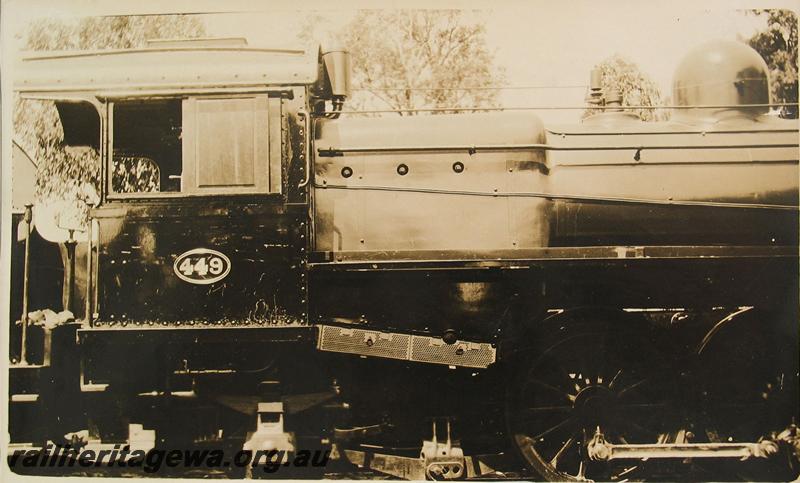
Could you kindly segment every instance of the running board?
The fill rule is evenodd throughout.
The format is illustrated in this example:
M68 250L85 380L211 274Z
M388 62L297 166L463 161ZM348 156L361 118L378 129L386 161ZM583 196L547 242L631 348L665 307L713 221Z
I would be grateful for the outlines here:
M496 349L492 344L466 341L457 341L451 344L446 343L442 338L396 333L384 332L359 328L319 325L318 350L324 351L436 364L460 367L485 368L494 363L496 359Z

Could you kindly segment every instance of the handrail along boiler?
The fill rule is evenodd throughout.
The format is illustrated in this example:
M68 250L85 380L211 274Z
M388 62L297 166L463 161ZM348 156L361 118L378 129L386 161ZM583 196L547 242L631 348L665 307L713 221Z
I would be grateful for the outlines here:
M673 95L678 107L670 121L646 123L620 106L614 94L592 89L591 106L597 113L574 125L545 125L532 111L361 118L342 110L349 93L349 55L344 49L263 49L235 40L154 41L145 48L114 51L42 53L22 59L15 88L23 97L54 100L64 127L64 144L89 147L102 160L100 203L90 209L87 261L83 265L85 315L56 329L74 334L50 348L75 364L37 366L71 391L83 411L57 406L62 415L34 436L12 428L12 441L37 443L89 427L83 444L100 445L146 437L151 444L239 441L245 448L268 448L281 433L284 448L334 444L339 458L402 477L456 478L485 476L512 462L544 479L637 478L669 472L722 471L752 467L766 478L782 478L789 469L771 464L778 454L797 452L796 416L797 362L798 148L796 123L771 116L767 67L756 51L736 42L712 42L690 52L676 71ZM435 429L417 458L390 449L424 437L425 418L448 413L446 444ZM34 402L40 410L57 408L42 388ZM365 458L366 442L383 456ZM494 456L467 466L474 453ZM464 447L450 439L451 422Z

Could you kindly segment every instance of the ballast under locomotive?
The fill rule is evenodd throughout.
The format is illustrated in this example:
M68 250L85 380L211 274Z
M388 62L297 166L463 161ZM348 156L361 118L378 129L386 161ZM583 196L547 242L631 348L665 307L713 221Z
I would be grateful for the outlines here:
M147 446L218 445L254 449L332 447L338 460L405 478L457 479L500 475L549 479L736 478L794 478L797 451L798 163L798 124L770 115L768 68L756 51L735 42L714 42L695 49L679 65L674 84L675 113L669 122L642 122L612 94L592 86L595 114L574 125L545 125L532 111L358 118L341 110L349 92L348 53L337 49L266 49L208 41L159 42L139 50L36 54L22 60L15 89L24 97L54 100L64 128L64 143L95 149L102 165L100 203L90 208L85 259L73 270L85 284L66 303L84 315L55 327L41 327L46 348L11 368L12 443L38 445L82 433L79 444L100 447L126 442Z

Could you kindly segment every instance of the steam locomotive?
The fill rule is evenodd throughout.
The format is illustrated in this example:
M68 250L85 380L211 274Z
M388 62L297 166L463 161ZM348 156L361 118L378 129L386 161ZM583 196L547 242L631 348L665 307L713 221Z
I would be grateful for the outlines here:
M55 101L67 144L96 150L102 164L100 202L91 207L82 242L66 241L89 254L68 268L65 303L77 316L54 326L32 324L26 309L19 319L26 355L11 365L11 445L40 445L68 440L86 447L177 447L211 445L264 450L330 448L334 460L402 478L459 479L502 477L566 480L794 478L797 470L798 294L798 124L771 115L768 68L756 51L736 42L712 42L690 52L676 70L672 120L645 123L594 81L589 93L594 114L576 125L546 125L531 111L374 118L351 116L342 108L349 94L349 55L344 49L263 49L231 41L155 41L143 49L35 54L20 61L15 89L22 97ZM20 224L27 233L48 222L30 209ZM27 276L36 257L20 265Z

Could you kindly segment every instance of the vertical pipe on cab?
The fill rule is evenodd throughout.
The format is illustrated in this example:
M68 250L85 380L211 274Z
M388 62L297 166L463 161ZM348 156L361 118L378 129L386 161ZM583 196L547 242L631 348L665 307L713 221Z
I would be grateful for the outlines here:
M75 255L77 242L74 238L74 230L70 229L69 232L69 238L65 243L67 254L67 263L65 267L66 272L65 274L66 282L63 295L63 310L70 311L71 313L73 306L73 298L75 278Z
M87 256L86 279L85 310L85 323L91 326L92 322L92 308L93 262L93 221L91 215L91 211L93 207L93 203L87 203L88 214L87 218L88 222L87 233Z
M24 251L23 277L22 312L20 321L21 325L21 339L20 360L22 364L27 364L27 331L29 303L29 276L30 268L29 264L30 244L32 229L32 204L25 204L25 209L23 219L26 225L26 231Z

